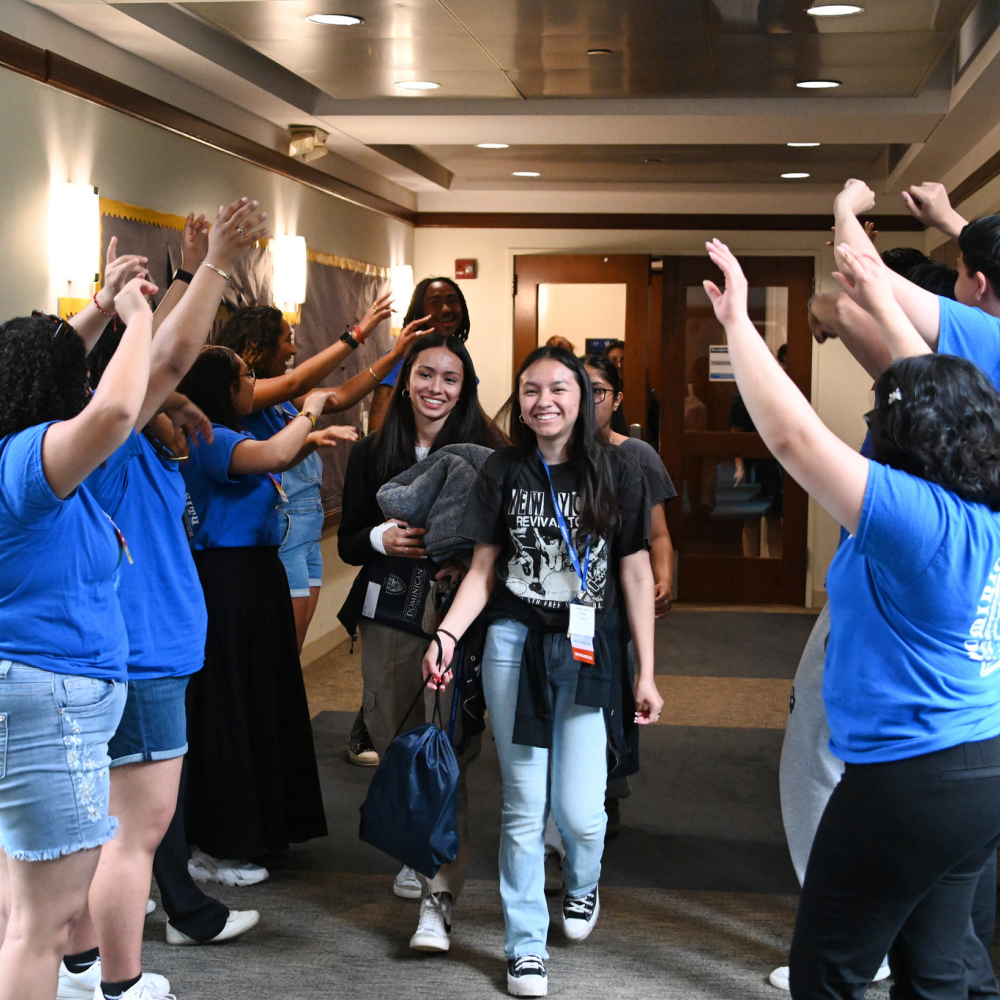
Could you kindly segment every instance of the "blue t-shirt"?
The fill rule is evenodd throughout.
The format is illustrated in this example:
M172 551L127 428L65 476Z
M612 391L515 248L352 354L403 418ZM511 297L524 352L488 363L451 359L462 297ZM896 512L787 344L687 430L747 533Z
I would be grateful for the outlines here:
M208 614L184 523L186 492L178 462L159 456L155 447L144 435L135 433L98 469L89 476L85 483L101 506L116 522L128 541L133 564L123 564L116 584L129 639L128 672L130 681L189 675L203 667Z
M113 524L84 484L63 501L53 493L43 471L41 450L50 421L0 439L0 659L11 659L54 672L118 681L125 681L128 640L115 586L116 571L124 553Z
M195 550L222 547L257 546L277 546L281 540L276 508L280 498L277 487L281 480L281 475L254 474L230 478L228 470L233 450L243 440L254 440L253 435L246 431L234 431L220 424L213 424L214 440L211 446L203 441L191 448L189 460L183 464L182 475L199 524L191 544Z
M391 387L395 386L400 374L405 358L401 358L393 369L380 383L380 385L386 385Z
M282 475L282 485L289 503L279 502L278 511L285 513L322 513L320 489L323 471L323 462L318 452L315 451ZM299 413L289 401L277 406L272 406L242 418L245 427L259 440L266 440L286 427Z
M826 577L831 606L831 634L827 650L823 689L831 735L830 750L849 763L873 763L915 756L1000 735L1000 515L981 504L969 503L940 486L871 461L858 532L840 546Z
M940 315L939 340L937 348L938 353L960 356L973 362L984 371L994 385L1000 389L1000 319L986 313L979 308L967 306L945 297L939 297Z

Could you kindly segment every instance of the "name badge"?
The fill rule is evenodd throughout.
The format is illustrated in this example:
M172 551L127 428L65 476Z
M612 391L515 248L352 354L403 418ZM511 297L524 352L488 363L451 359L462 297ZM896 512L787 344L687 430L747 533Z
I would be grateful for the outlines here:
M573 637L580 637L592 639L595 633L595 610L594 606L574 602L569 605L569 621L568 636Z

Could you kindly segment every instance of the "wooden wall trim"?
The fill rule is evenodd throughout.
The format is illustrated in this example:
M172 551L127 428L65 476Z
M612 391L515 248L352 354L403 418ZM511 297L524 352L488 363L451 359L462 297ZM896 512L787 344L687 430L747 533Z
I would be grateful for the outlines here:
M337 178L268 147L210 122L52 52L30 44L7 33L0 32L0 65L63 91L116 111L198 141L250 163L333 196L411 225L415 223L416 213L410 209Z
M417 212L415 224L417 228L474 228L619 230L800 231L828 232L832 224L832 209L830 215L719 214L587 213ZM872 221L879 231L925 231L924 225L910 215L864 215L865 221Z
M958 185L948 194L952 205L956 207L980 190L980 189L1000 175L1000 152L997 152Z

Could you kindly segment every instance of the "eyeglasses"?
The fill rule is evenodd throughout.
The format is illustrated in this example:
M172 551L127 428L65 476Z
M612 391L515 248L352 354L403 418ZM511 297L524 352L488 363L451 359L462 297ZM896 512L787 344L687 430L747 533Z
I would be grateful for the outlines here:
M612 392L612 389L604 387L592 386L593 396L595 404L599 404L603 402L607 394Z
M256 374L253 370L249 370L241 374L238 378L247 378L251 385L255 384L256 378Z

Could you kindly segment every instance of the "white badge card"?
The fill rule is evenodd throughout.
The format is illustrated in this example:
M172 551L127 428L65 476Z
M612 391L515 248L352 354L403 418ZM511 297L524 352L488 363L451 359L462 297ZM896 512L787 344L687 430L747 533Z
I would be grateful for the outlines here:
M586 637L592 639L595 633L595 606L576 603L570 603L569 608L569 622L568 635L575 637Z

